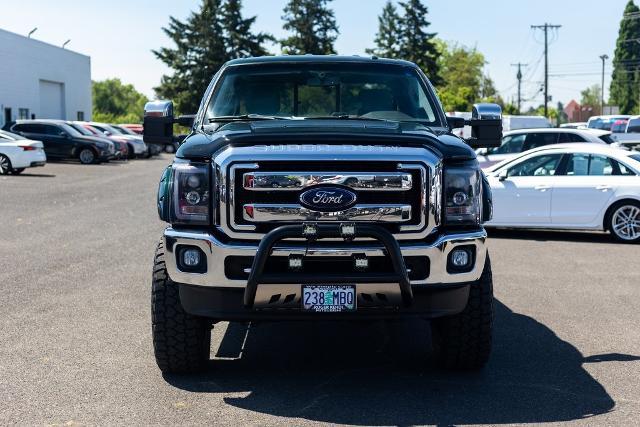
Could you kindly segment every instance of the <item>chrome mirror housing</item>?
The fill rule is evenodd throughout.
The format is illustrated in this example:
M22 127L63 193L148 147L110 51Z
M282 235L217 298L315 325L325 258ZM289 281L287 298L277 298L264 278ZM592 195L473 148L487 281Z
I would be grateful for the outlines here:
M472 111L472 117L468 122L472 130L472 136L465 141L474 148L500 147L502 139L502 111L500 106L496 104L484 103L479 104L474 104Z
M173 103L170 101L164 101L158 100L145 103L144 111L143 138L145 143L169 144L173 143L173 126L174 120Z

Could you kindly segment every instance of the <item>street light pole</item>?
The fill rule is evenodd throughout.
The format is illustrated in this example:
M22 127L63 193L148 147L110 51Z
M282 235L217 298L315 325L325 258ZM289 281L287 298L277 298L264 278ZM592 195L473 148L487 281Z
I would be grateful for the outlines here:
M604 89L605 69L605 61L609 58L608 55L604 54L599 57L602 61L602 67L601 88L601 110L600 114L604 114Z

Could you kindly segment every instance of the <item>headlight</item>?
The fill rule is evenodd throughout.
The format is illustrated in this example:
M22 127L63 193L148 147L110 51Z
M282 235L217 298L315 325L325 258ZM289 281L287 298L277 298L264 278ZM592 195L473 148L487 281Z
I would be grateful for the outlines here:
M444 185L444 220L447 225L476 225L480 223L481 183L480 170L467 167L449 167L445 168Z
M208 225L210 221L210 210L211 202L209 164L176 163L166 169L161 179L158 191L158 212L161 220L173 223L201 225Z
M210 191L209 178L209 165L205 164L184 164L178 163L173 165L173 210L175 222L194 224L209 224Z

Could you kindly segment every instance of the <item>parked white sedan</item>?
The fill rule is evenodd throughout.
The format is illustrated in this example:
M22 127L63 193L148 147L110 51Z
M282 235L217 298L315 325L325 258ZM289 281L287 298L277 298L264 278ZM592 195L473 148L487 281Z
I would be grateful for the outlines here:
M37 141L26 139L23 136L0 130L0 175L11 173L16 174L22 173L24 169L29 167L44 166L46 162L46 155L41 141Z
M608 230L616 240L627 242L640 242L640 153L611 147L606 145L585 144L560 144L534 149L485 170L493 194L494 216L486 225L490 227Z
M532 149L544 146L565 143L576 143L585 142L601 144L616 144L611 136L611 132L595 129L550 128L541 128L539 129L522 129L504 133L501 145L499 147L478 149L477 152L481 168L487 168L504 160L513 158L522 153Z

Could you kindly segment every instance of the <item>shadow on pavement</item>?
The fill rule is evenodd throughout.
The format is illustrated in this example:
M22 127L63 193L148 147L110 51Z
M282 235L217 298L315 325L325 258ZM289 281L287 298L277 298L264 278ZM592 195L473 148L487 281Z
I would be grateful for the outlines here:
M509 239L518 240L553 241L586 242L616 244L609 234L604 232L583 231L564 231L542 230L525 230L503 229L489 229L488 233L491 238Z
M574 420L605 413L613 409L614 402L607 392L581 365L586 362L614 360L638 360L637 356L611 354L584 358L576 348L561 339L549 328L530 317L517 314L496 300L496 321L494 351L489 365L481 373L453 373L436 369L431 361L428 322L419 320L397 322L349 323L324 322L263 324L249 328L242 324L230 324L208 372L197 376L165 376L165 380L176 387L194 392L213 393L249 393L244 397L225 397L225 403L247 410L284 417L298 417L318 422L369 425L512 423L535 423Z
M16 176L17 175L8 175L11 176L20 177L20 178L24 177L47 178L54 178L57 176L54 174L48 174L32 173L24 172L20 174Z

